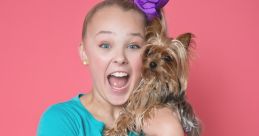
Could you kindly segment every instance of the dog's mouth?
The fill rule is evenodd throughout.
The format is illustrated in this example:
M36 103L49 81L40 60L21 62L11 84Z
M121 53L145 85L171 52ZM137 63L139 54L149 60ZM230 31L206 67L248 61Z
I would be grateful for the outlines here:
M108 81L111 87L114 88L122 88L126 86L128 82L129 78L130 77L128 73L124 72L116 72L109 74L107 78L108 78Z

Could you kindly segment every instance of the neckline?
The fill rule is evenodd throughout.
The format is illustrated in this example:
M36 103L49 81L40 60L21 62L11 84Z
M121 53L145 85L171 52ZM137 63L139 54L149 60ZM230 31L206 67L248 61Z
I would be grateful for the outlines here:
M88 110L89 109L85 108L83 104L81 103L80 98L81 97L87 94L80 94L82 93L79 94L75 97L72 99L77 102L82 109L84 110L91 120L94 120L94 124L97 124L95 125L100 126L98 127L100 131L102 131L105 125L104 122L101 121L96 119ZM131 131L127 134L129 135L134 134L138 135L136 132L132 131Z
M79 94L75 97L74 98L73 100L75 100L83 110L84 110L91 120L93 120L96 125L99 125L103 127L104 126L104 122L101 121L95 118L92 114L93 113L89 113L91 112L84 106L80 100L80 96L81 97L85 95L87 94Z

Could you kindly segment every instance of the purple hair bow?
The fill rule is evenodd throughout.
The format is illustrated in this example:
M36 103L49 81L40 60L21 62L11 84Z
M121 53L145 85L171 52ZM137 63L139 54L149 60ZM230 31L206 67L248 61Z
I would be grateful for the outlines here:
M150 22L154 17L160 17L159 10L166 5L169 0L134 0L134 2L138 7L140 10L144 12Z

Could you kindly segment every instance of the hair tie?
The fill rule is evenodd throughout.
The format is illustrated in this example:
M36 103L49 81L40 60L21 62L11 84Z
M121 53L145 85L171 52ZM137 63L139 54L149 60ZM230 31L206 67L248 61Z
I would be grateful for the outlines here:
M144 13L147 17L148 21L152 21L154 17L158 17L160 18L161 16L159 12L161 8L162 8L167 4L169 0L134 0L134 2L140 10L144 12Z

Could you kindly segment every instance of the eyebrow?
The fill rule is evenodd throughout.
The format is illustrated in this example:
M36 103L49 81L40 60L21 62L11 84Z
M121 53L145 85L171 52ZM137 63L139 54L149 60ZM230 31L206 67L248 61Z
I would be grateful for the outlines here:
M144 37L140 34L142 33L129 33L129 35L134 36L141 37L139 38L144 39Z
M100 34L117 34L111 31L102 30L98 32L94 35L96 36ZM132 36L136 36L142 38L140 39L144 39L144 37L140 34L142 33L128 33L128 35Z
M96 36L100 34L116 34L114 32L110 31L105 31L103 30L98 32L94 35Z

